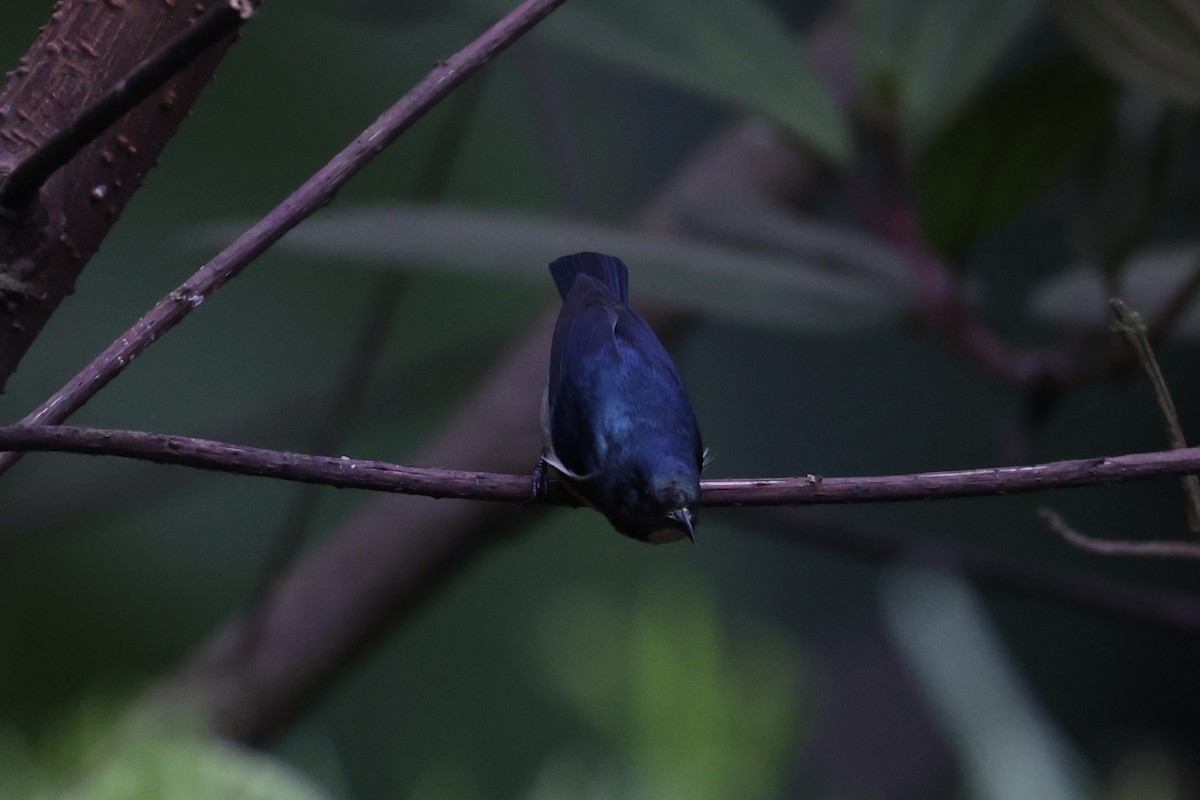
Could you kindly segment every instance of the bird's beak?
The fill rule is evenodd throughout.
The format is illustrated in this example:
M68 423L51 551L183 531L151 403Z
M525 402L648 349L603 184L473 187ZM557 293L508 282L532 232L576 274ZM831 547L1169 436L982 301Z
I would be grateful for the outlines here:
M685 528L687 536L694 546L695 545L694 530L692 515L691 511L686 508L681 508L671 512L671 517L675 520L683 524Z

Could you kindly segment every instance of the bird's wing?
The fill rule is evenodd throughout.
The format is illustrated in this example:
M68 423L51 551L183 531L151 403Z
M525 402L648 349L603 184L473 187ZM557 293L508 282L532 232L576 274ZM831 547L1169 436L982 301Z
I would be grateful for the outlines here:
M648 379L641 387L647 394L639 399L642 404L657 409L656 416L662 420L671 420L683 430L688 430L695 443L694 459L698 466L702 466L705 456L699 430L678 370L661 342L645 320L630 308L624 307L620 311L614 334L619 351L632 350L648 367L644 373Z
M581 276L564 300L553 335L548 383L548 404L553 409L557 393L562 384L564 365L579 364L584 358L598 356L609 357L615 361L620 359L614 334L614 330L622 307L605 285L587 276Z
M599 410L593 405L607 393L594 383L604 375L614 375L621 358L614 332L622 305L604 285L589 276L579 276L564 302L554 332L545 401L544 434L551 463L559 470L580 480L587 480L595 468L592 450L595 438L594 421Z
M619 348L629 347L641 357L651 368L651 374L662 376L671 383L672 387L683 391L682 380L672 360L659 339L643 318L631 309L627 307L621 309L613 331Z

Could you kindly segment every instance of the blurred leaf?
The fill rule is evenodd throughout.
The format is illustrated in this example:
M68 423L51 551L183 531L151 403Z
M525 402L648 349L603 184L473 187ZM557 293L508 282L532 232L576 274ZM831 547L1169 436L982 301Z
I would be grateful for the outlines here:
M999 800L1082 800L1087 794L1080 772L1081 760L1044 712L1022 680L981 606L964 582L936 573L906 569L894 571L884 585L882 599L888 630L957 751L969 789L966 796Z
M578 753L568 752L554 756L541 767L531 790L523 800L635 800L644 796L625 772L595 758L589 759Z
M27 749L19 737L0 728L0 789L20 789L2 796L32 800L69 797L75 800L289 800L327 800L330 796L314 783L278 759L260 752L244 749L200 733L195 718L180 709L152 707L133 709L108 697L88 697L71 717L51 729L37 752Z
M443 206L372 206L325 213L290 233L278 246L293 253L338 258L364 264L394 268L429 265L470 274L492 274L526 279L550 286L545 266L560 255L585 250L608 252L625 259L635 273L635 293L639 298L654 297L681 309L755 325L769 325L806 333L866 328L897 320L916 291L910 278L883 246L863 247L872 241L860 233L823 226L815 251L837 251L840 240L852 258L833 265L823 258L785 258L705 243L638 234L614 228L531 215Z
M1111 294L1098 268L1093 265L1081 264L1051 278L1035 289L1030 298L1030 312L1037 319L1060 326L1076 328L1106 328L1110 320L1107 302ZM1120 293L1125 302L1147 319L1152 319L1177 292L1200 268L1200 250L1194 244L1147 251L1135 256L1122 272ZM1200 301L1194 301L1172 329L1173 336L1191 339L1200 338Z
M621 69L689 91L730 107L764 115L825 159L844 166L851 158L851 137L844 118L813 67L802 58L795 36L768 6L754 0L607 0L566 4L542 30L551 41Z
M1161 97L1191 105L1200 102L1200 7L1192 0L1049 0L1048 5L1069 33L1090 55L1122 81Z
M49 797L52 783L38 771L34 754L29 743L21 733L13 727L0 723L0 797L9 798L30 798Z
M896 248L864 233L814 217L802 217L792 210L769 204L761 200L732 191L721 195L710 194L690 199L685 214L687 232L703 239L743 251L813 264L825 274L840 274L895 287L908 297L912 279L911 267L903 254Z
M917 147L946 120L952 118L1018 38L1029 29L1035 18L1036 0L1011 0L1002 3L989 0L866 0L860 6L856 56L861 95L868 97L882 116L897 122L908 146Z
M84 800L208 800L213 797L228 800L329 800L330 796L302 775L276 759L259 752L241 749L217 740L179 740L171 738L148 738L134 746L121 748L114 757L87 778L80 797Z
M915 183L924 234L934 248L953 257L961 257L976 240L1039 198L1059 176L1082 142L1097 132L1108 115L1114 93L1109 83L1073 58L1056 58L1039 63L979 96L967 111L933 140L918 162Z
M799 664L787 638L765 629L733 636L704 588L680 582L644 593L631 610L594 596L567 596L546 605L541 649L533 656L552 687L621 749L642 791L631 796L700 800L736 797L748 800L777 797L795 744ZM610 785L620 784L610 775L604 779Z

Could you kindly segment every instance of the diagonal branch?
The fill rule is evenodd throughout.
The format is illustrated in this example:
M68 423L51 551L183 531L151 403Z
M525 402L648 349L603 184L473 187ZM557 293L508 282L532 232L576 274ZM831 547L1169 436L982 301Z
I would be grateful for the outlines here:
M39 450L115 456L209 470L345 488L353 488L434 497L526 503L531 501L531 477L524 475L405 466L378 461L292 453L180 436L133 431L57 426L12 426L0 428L0 447L18 451ZM778 478L720 479L702 481L702 503L707 506L759 506L847 504L936 500L1033 492L1128 482L1200 472L1200 446L1165 451L1059 461L1033 465L881 476L828 478L812 475ZM555 505L573 504L565 491L555 490L547 501Z
M452 57L436 65L424 78L353 141L280 204L181 285L167 295L50 398L22 420L29 425L60 423L81 407L155 341L180 323L187 315L308 216L331 202L339 189L406 130L491 59L566 0L527 0ZM0 474L13 465L21 456L12 452L0 454Z

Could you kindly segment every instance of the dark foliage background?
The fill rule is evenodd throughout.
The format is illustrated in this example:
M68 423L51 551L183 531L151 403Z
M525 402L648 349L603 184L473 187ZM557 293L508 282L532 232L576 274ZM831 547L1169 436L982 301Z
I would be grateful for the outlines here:
M1194 102L1170 70L1200 72L1200 35L1168 3L1005 3L881 0L856 4L842 28L854 68L852 112L838 109L801 61L788 73L760 27L786 42L836 12L822 4L572 2L486 72L435 208L445 250L434 260L414 246L403 213L379 225L376 209L411 200L461 91L352 182L333 207L212 299L74 418L79 424L167 431L304 451L327 406L381 274L403 274L403 289L376 375L338 452L405 462L444 424L498 355L552 300L544 269L558 221L579 216L610 229L624 229L708 140L747 112L764 111L834 167L814 202L795 217L837 224L847 246L888 240L861 204L863 193L917 214L924 241L964 283L972 312L1016 347L1058 346L1067 330L1079 332L1075 364L1108 351L1102 292L1072 270L1099 262L1147 317L1198 260L1194 233L1200 197ZM948 577L806 545L805 530L833 525L998 554L1034 567L1190 592L1194 565L1104 558L1071 549L1038 524L1035 507L1049 503L1085 532L1128 539L1189 537L1175 481L1044 496L805 511L768 520L742 509L706 512L697 547L650 548L617 536L590 511L558 511L476 564L376 647L262 758L226 753L220 770L249 797L458 798L1086 797L1163 799L1196 796L1197 649L1192 635L1032 599L1021 588L972 590ZM184 796L194 759L161 760L150 746L123 761L101 745L123 703L176 665L255 591L296 491L287 485L110 460L36 454L0 481L0 785L38 797L78 784L95 797ZM629 257L638 305L682 303L697 323L675 349L714 457L709 476L900 473L1161 449L1166 441L1150 390L1139 373L1066 391L1042 424L1029 425L1030 385L987 374L948 337L919 334L904 319L916 283L867 258L865 268L893 277L850 295L838 319L747 311L705 273ZM101 251L0 398L4 419L19 419L237 231L284 196L429 68L478 32L488 16L478 4L309 3L265 4ZM734 231L717 246L794 258L798 275L820 269L779 247L786 225L751 226L737 196L699 203ZM1186 431L1198 431L1194 313L1159 350ZM454 229L459 207L535 215L489 266ZM14 3L0 11L0 62L14 65L50 8ZM1147 28L1148 50L1124 54L1085 17L1119 10ZM365 499L328 491L310 528L316 542ZM578 203L554 153L565 149L576 158ZM372 254L352 232L360 219L374 220ZM241 769L262 779L261 795L244 788ZM1182 271L1155 254L1179 250ZM538 442L513 442L532 462ZM763 273L745 268L746 292Z

